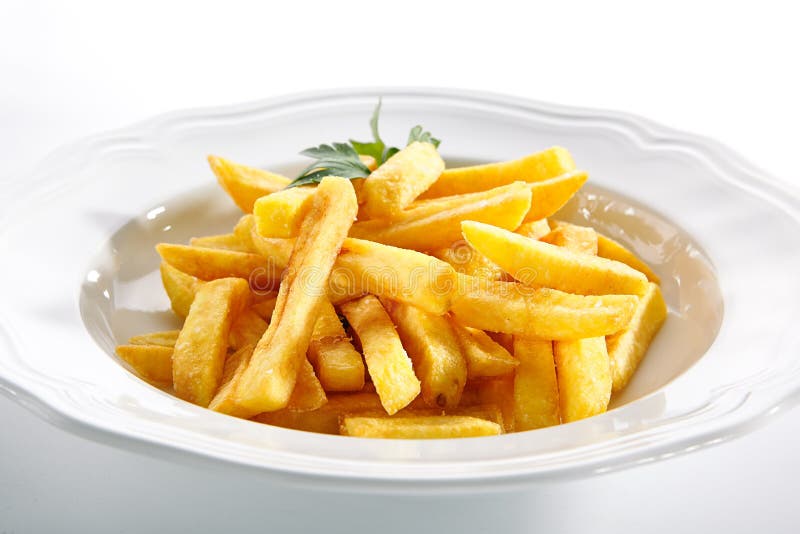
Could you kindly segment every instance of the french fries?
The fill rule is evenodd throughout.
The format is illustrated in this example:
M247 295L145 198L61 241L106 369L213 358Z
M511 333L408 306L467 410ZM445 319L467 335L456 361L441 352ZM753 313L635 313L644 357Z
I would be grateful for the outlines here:
M407 147L399 149L380 141L377 110L370 124L375 142L323 144L302 153L317 160L295 180L209 155L209 163L221 186L244 213L231 231L191 238L189 244L159 244L161 278L173 312L185 321L182 328L134 336L116 352L137 375L185 400L231 416L285 428L366 438L432 439L483 436L544 428L604 413L612 395L625 389L668 313L654 271L628 249L592 229L558 221L558 211L585 184L587 173L577 169L567 149L556 147L511 161L448 170L437 150L439 141L419 125L410 131Z
M352 327L360 342L368 371L386 413L392 415L409 404L421 391L420 382L414 372L412 364L388 315L378 299L370 294L355 301L351 301L341 305L341 310Z

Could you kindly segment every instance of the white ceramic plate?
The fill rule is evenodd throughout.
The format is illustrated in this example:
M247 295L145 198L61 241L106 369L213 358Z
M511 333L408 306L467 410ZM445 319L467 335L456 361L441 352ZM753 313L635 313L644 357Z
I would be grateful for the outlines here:
M364 490L501 487L537 478L585 475L657 460L716 443L754 427L798 398L800 387L800 337L795 326L800 292L800 206L797 193L775 182L716 143L624 114L562 107L515 98L451 90L373 89L306 94L240 106L175 113L71 145L56 152L32 175L2 190L0 224L0 389L65 428L104 441L162 452L184 451L279 473L291 480L312 479ZM130 335L175 325L158 282L155 243L227 231L238 216L232 204L216 186L204 158L209 153L291 174L303 164L298 150L323 142L368 137L367 121L378 96L383 96L382 132L385 139L403 141L411 125L420 123L444 140L440 150L450 162L507 160L556 144L569 147L579 166L590 172L590 183L560 216L587 222L629 245L653 266L662 279L671 315L628 390L602 416L550 429L486 438L423 441L365 440L297 432L234 419L183 402L139 380L113 355L114 346Z

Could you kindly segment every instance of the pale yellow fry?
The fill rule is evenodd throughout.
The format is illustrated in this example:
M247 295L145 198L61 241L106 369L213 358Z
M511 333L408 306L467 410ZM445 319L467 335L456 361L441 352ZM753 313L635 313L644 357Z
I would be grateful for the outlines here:
M215 235L190 238L190 245L195 247L214 248L244 252L250 252L249 248L245 246L235 234L224 234L220 235Z
M378 299L370 294L357 300L342 304L340 308L350 324L360 342L368 371L386 412L392 414L406 406L420 393L421 387L418 379L414 372L412 364L388 315Z
M202 281L195 277L185 273L169 264L163 261L160 266L160 271L162 282L168 297L170 300L172 309L179 317L184 318L188 315L190 307L195 297L195 293L202 283Z
M576 295L546 288L532 288L511 282L498 282L460 275L459 288L451 310L455 317L461 324L482 330L519 335L531 335L545 339L573 339L608 335L623 329L632 316L638 301L637 297L629 295L612 295L590 296Z
M525 218L526 221L533 221L551 216L564 206L583 185L589 176L583 171L572 171L562 175L542 181L529 184L532 195L531 208Z
M598 256L626 264L632 268L643 273L647 277L650 282L660 284L660 279L645 262L640 259L632 252L619 243L608 237L598 234Z
M169 331L155 332L131 337L128 342L133 345L157 345L173 348L180 332L179 330L171 330Z
M561 419L566 423L597 415L606 411L611 396L612 384L608 355L604 338L599 337L554 343L555 359L558 379Z
M233 232L247 250L245 251L256 254L260 254L259 250L256 248L251 234L256 230L255 217L251 214L247 214L242 216L234 227Z
M497 435L502 434L502 429L499 424L483 419L467 416L429 416L384 418L376 417L347 416L342 419L341 434L350 436L368 438L409 439L436 439L473 437Z
M481 404L488 404L497 406L501 411L503 419L503 430L507 433L515 431L513 391L514 389L514 377L512 373L508 375L472 380L465 389L465 396L470 396L477 395L477 401Z
M355 349L346 333L340 320L330 301L326 299L320 305L308 352L309 361L313 364L323 388L327 391L358 391L363 388L365 379L365 368L361 354Z
M570 224L564 224L559 226L539 239L543 242L562 247L575 252L596 256L598 249L598 236L594 229Z
M647 279L643 274L622 263L579 253L519 235L502 229L478 222L464 221L462 227L465 239L475 248L519 281L527 285L542 286L569 292L587 295L628 294L641 295L647 290Z
M267 263L264 257L254 254L229 250L207 248L163 243L155 246L164 261L183 272L207 281L223 278L240 278L247 280L261 272L266 270Z
M508 184L517 181L535 182L553 178L574 170L575 166L573 159L566 149L559 147L551 148L516 160L459 168L453 168L445 170L438 179L421 197L426 198L433 198L450 195L481 191Z
M196 294L183 328L176 342L173 357L173 379L176 395L183 399L202 406L208 406L220 382L227 349L230 326L248 303L250 294L247 281L237 278L225 278L203 284L198 290Z
M451 317L449 318L460 343L467 365L468 379L506 375L514 371L519 363L505 348L495 341L484 331L463 326Z
M485 256L474 249L464 240L460 240L453 243L448 247L436 249L430 254L451 265L458 273L493 280L506 280L508 276L501 268L492 262Z
M520 364L514 375L514 410L515 430L520 431L536 429L560 424L559 405L559 393L552 341L522 336L514 336L514 354Z
M270 322L277 302L277 295L266 297L263 301L253 304L250 308L257 313L262 319L268 323Z
M274 192L284 188L290 183L289 179L283 176L263 170L234 163L221 157L208 155L208 161L221 186L230 196L240 209L246 213L252 213L254 202L260 197Z
M311 208L315 187L305 186L286 189L261 197L255 202L253 213L258 233L262 236L283 238L294 237L299 233L301 224Z
M539 239L551 232L551 229L547 219L541 219L525 222L516 229L515 233L533 239Z
M243 311L232 324L229 333L229 346L234 350L238 350L247 345L255 345L263 335L267 328L268 324L252 307Z
M304 363L312 334L317 310L324 299L329 276L338 252L356 215L357 207L354 191L347 179L326 176L317 187L312 207L296 240L286 273L281 283L277 301L270 325L256 347L254 354L238 385L236 392L237 402L252 415L260 412L276 410L286 406L294 389L300 366Z
M448 246L452 243L461 239L461 221L470 220L491 223L501 228L514 229L520 225L531 206L530 188L525 183L517 183L504 187L490 198L480 200L420 217L405 216L404 220L391 222L367 221L354 225L351 231L352 236L404 248L424 251Z
M436 148L432 144L424 142L414 142L395 154L370 174L364 182L362 191L365 201L361 211L369 218L389 218L399 213L432 184L444 170L445 165Z
M124 361L129 364L138 375L146 380L161 384L172 383L172 359L173 351L172 347L160 345L148 345L132 344L130 345L121 345L116 348L117 355Z
M641 299L634 315L630 322L623 330L606 338L607 348L610 360L613 385L613 392L618 392L626 386L646 353L651 342L666 319L667 315L667 308L658 284L650 283L647 291Z
M314 371L313 367L309 361L305 359L301 362L298 372L295 386L288 401L287 408L297 412L317 410L327 402L327 398L324 390Z
M385 306L396 327L404 348L412 360L415 372L421 383L422 397L429 406L448 408L458 406L467 377L467 364L457 337L447 317L430 314L408 304L386 301Z

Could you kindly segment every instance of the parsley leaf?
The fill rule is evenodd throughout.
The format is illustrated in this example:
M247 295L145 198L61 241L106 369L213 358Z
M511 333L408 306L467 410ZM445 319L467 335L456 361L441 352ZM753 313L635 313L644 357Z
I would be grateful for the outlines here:
M293 187L315 183L319 183L324 176L337 176L350 179L355 178L367 177L371 171L360 161L359 156L355 149L347 143L333 143L330 145L324 144L301 151L301 155L313 158L317 160L304 169L286 188Z
M422 125L417 125L411 129L408 139L407 145L417 141L422 142L426 142L430 143L434 145L434 147L438 148L441 142L440 140L432 136L431 132L424 131Z
M380 98L370 120L370 127L374 141L372 142L361 142L351 139L350 143L358 154L365 155L373 157L378 165L385 161L385 154L386 146L380 136L378 125L379 117L382 104L382 100Z

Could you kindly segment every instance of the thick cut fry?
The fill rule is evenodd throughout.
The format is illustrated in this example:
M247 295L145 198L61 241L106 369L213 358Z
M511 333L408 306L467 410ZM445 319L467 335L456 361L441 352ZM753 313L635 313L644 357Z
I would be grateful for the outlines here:
M613 388L613 392L617 392L623 389L628 383L645 354L650 343L667 317L667 308L658 284L650 283L647 291L641 299L634 315L629 324L621 331L606 338L608 353L610 360Z
M327 391L358 391L363 388L365 379L365 370L361 354L355 349L350 341L336 312L330 302L326 299L320 305L308 352L308 358L314 366L323 388Z
M386 412L391 415L409 404L421 391L420 383L414 372L412 364L388 315L378 299L370 294L357 300L342 304L340 309L347 319L360 342L368 371Z
M257 230L260 235L266 237L288 238L296 236L305 217L311 208L315 187L305 186L286 189L259 198L255 203L253 211Z
M276 305L277 299L277 295L265 298L263 301L255 303L250 308L257 313L262 319L268 323L270 322Z
M623 295L582 296L545 288L532 288L511 282L496 282L460 275L459 288L451 311L461 324L482 330L520 335L530 335L546 339L575 339L608 335L619 331L627 324L632 316L638 301L635 296Z
M598 250L598 234L591 228L568 224L559 226L539 239L543 242L562 247L572 251L595 256Z
M374 171L364 182L362 191L365 201L362 209L368 218L390 218L404 209L436 180L444 169L444 163L436 148L431 143L421 142L414 142L395 154Z
M225 278L203 284L198 290L175 346L173 357L173 381L176 393L180 398L202 406L208 406L220 382L227 349L230 326L248 303L250 294L247 281L237 278Z
M252 250L242 243L238 236L234 234L224 234L222 235L216 235L191 238L190 245L194 247L212 248L236 251L241 252L249 252Z
M498 266L492 262L485 256L474 249L462 239L451 244L449 247L437 249L431 252L432 255L451 265L457 273L493 280L505 280L508 275Z
M554 147L517 160L467 167L446 169L436 181L421 197L425 199L486 190L518 181L536 182L559 176L575 169L574 161L566 149L559 147Z
M473 437L497 435L502 434L502 427L496 423L475 417L465 416L430 416L385 418L374 417L348 416L343 418L341 426L341 434L351 436L367 438L412 439L436 439Z
M288 401L287 408L297 412L317 410L327 402L327 398L324 390L314 371L313 367L309 361L305 359L301 363L298 371L295 386Z
M238 350L247 345L255 345L263 335L266 330L268 323L252 308L243 311L231 325L229 336L229 346L234 350Z
M572 171L557 177L529 184L532 195L531 208L525 217L525 221L535 221L552 215L562 208L583 185L589 176L583 171Z
M506 375L514 371L519 363L505 348L496 342L487 334L483 331L463 326L450 317L451 323L458 339L467 364L468 379Z
M348 238L343 245L335 266L335 271L343 273L351 279L358 289L364 289L370 293L396 301L411 304L436 315L442 315L449 309L457 282L456 273L450 265L435 258L419 252L389 246L363 240Z
M533 239L539 239L551 232L551 230L547 218L532 221L528 221L519 226L514 233Z
M352 186L345 178L325 177L317 187L311 209L296 240L286 273L282 280L274 313L270 325L258 344L251 360L236 389L236 399L241 408L253 415L260 412L276 410L286 406L295 387L299 368L304 362L313 331L317 308L324 299L329 276L338 252L356 215L357 207L355 195Z
M129 343L133 345L156 345L173 348L180 332L178 329L169 331L155 332L136 336L129 338Z
M515 431L513 392L514 384L514 376L510 374L503 376L473 380L465 390L465 394L477 394L477 399L480 404L488 404L497 406L501 411L503 419L503 428L506 433Z
M559 406L559 394L552 342L523 336L514 336L514 355L520 362L514 376L514 390L513 394L515 430L524 431L556 425L560 423Z
M611 396L612 382L605 341L601 336L553 344L557 371L561 418L565 423L575 421L605 412Z
M274 192L284 188L290 183L289 179L283 176L248 166L237 164L217 156L209 156L208 161L221 186L229 195L241 210L247 213L252 213L254 202L260 197Z
M162 384L172 383L172 359L173 351L172 347L160 345L148 345L132 344L130 345L121 345L116 348L116 352L119 357L131 366L136 373L146 380Z
M262 272L266 272L267 260L259 255L229 250L206 248L162 243L155 246L164 261L183 272L207 281L223 278L240 278L248 280Z
M195 297L195 293L202 283L199 279L191 275L187 274L165 262L161 262L160 269L162 282L171 304L171 308L179 317L184 318L188 315L190 307Z
M255 221L255 217L251 214L247 214L242 216L235 226L233 232L247 250L246 251L251 253L258 254L260 253L253 242L253 238L252 235L255 231L256 226Z
M643 295L647 288L647 279L643 274L622 263L583 254L521 236L512 232L478 222L464 221L462 225L464 236L471 245L522 283L528 285L542 286L585 295L631 294Z
M467 365L457 337L447 317L429 314L411 305L387 301L385 306L396 327L404 348L412 360L415 373L420 380L423 399L430 406L442 408L450 408L458 406L467 377Z
M598 234L598 256L623 263L638 271L643 273L648 279L652 283L660 284L660 279L645 262L640 259L632 252L619 243L608 237Z
M419 250L430 250L448 246L452 243L461 239L461 221L470 220L491 223L501 228L514 229L518 227L531 207L531 196L529 188L523 183L517 183L505 187L491 198L465 204L459 207L438 212L417 218L406 218L402 221L394 222L367 221L354 225L351 231L352 236L404 248Z

